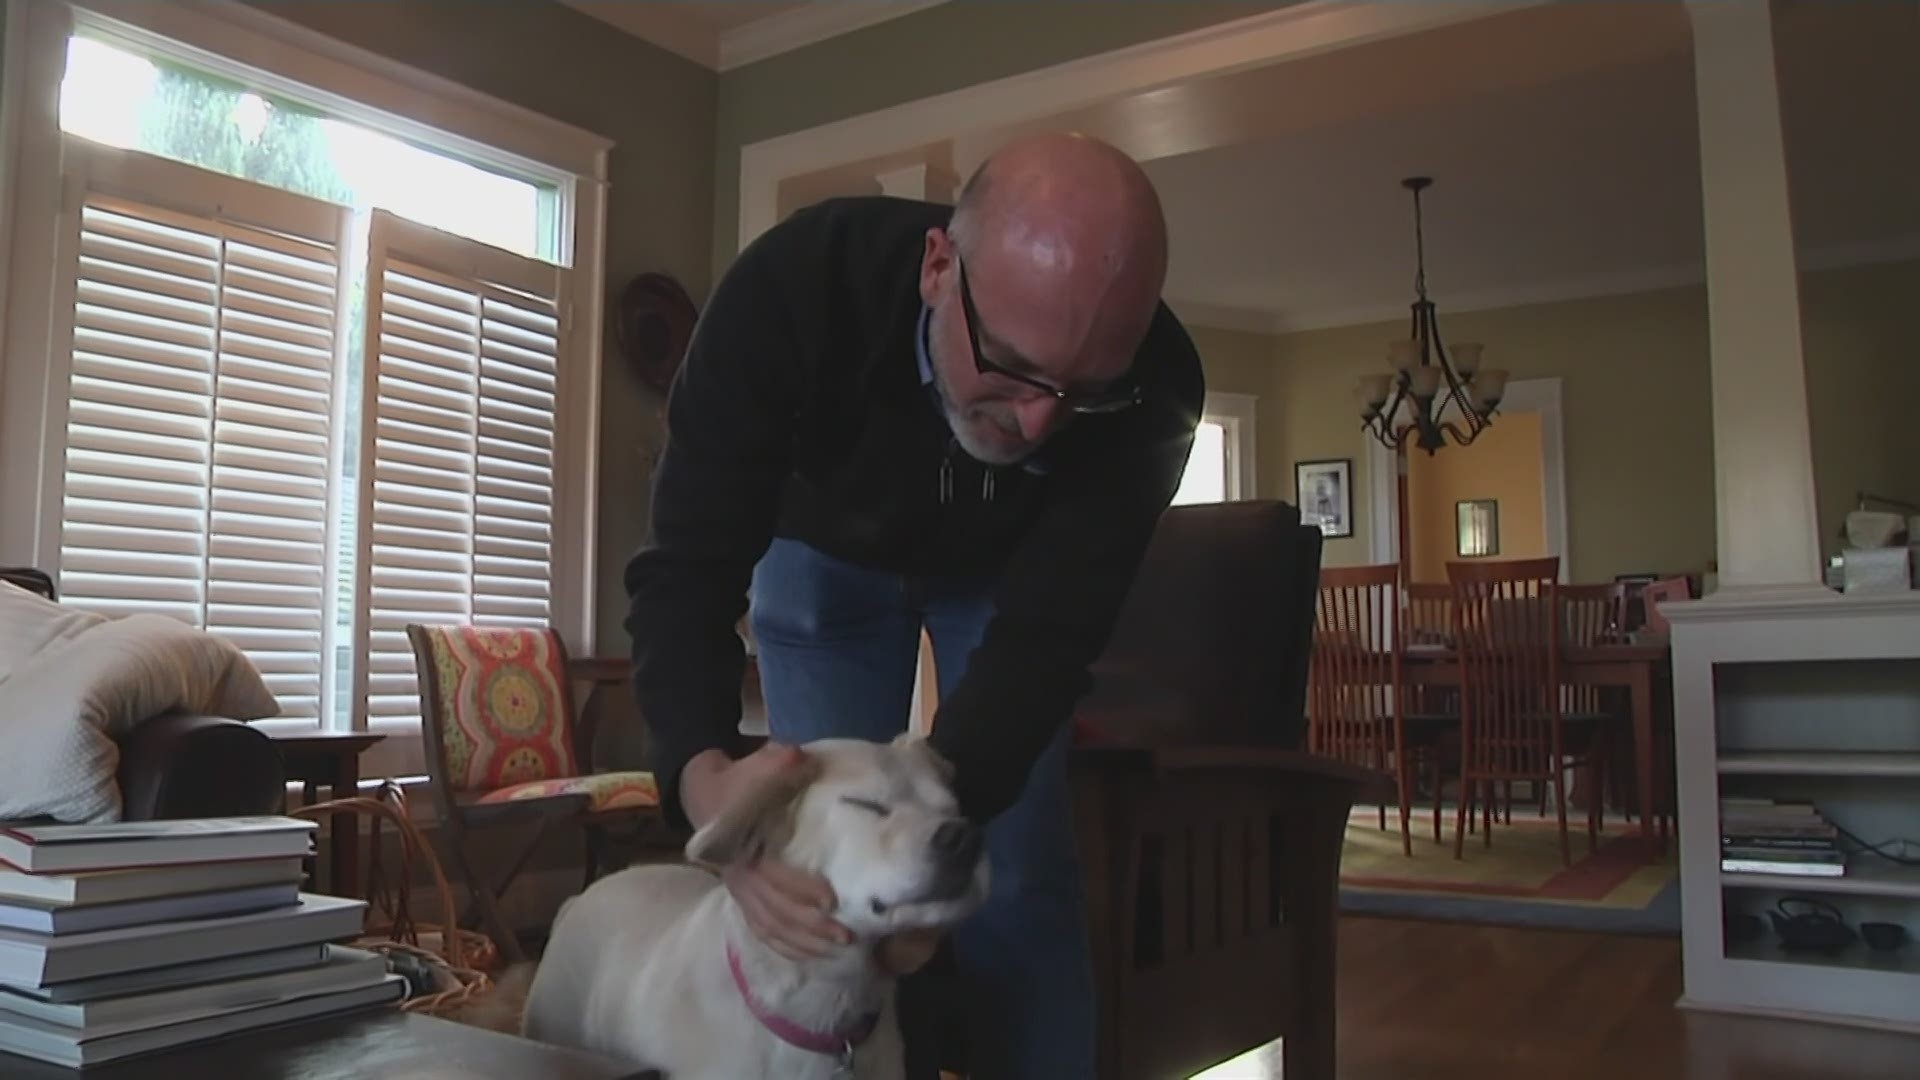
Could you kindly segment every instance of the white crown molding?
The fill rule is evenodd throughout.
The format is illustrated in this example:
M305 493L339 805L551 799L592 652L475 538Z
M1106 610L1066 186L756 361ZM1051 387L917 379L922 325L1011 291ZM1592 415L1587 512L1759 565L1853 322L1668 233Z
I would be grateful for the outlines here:
M719 35L717 69L723 72L948 2L948 0L813 0L803 6L732 28Z
M1300 3L986 82L764 139L741 148L737 246L742 249L779 219L779 183L788 177L879 157L925 143L932 133L947 134L1017 124L1201 76L1221 75L1285 59L1302 57L1520 10L1561 0L1452 0L1416 3L1381 3L1364 0L1306 0Z
M562 4L625 33L694 62L710 70L718 70L720 59L719 37L712 24L671 4L636 3L619 0L558 0Z
M1485 311L1702 285L1706 281L1704 263L1691 263L1617 273L1565 278L1519 287L1435 296L1440 315ZM1168 301L1184 322L1275 335L1382 323L1409 318L1411 296L1407 301L1305 310L1286 317L1279 313L1185 301ZM1814 272L1920 259L1920 235L1907 235L1869 243L1829 246L1802 251L1798 260L1801 270Z
M563 5L712 70L723 72L942 4L949 0L813 0L795 8L723 30L686 9L686 4L645 3L628 0L559 0Z

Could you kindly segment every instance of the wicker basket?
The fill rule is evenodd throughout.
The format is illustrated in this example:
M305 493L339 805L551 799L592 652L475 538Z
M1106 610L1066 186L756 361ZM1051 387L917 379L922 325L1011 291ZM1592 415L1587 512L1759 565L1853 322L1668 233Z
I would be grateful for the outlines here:
M404 788L390 780L383 783L376 795L334 799L293 810L292 815L321 821L341 813L371 818L370 852L366 888L369 916L362 934L352 946L384 954L393 966L425 968L437 990L404 998L399 1009L434 1014L450 1011L489 989L500 958L496 944L486 935L459 927L453 891L435 851L412 821ZM410 894L416 860L426 863L438 898L439 922L418 921L411 912ZM383 824L391 824L401 840L398 873L390 872L383 850Z

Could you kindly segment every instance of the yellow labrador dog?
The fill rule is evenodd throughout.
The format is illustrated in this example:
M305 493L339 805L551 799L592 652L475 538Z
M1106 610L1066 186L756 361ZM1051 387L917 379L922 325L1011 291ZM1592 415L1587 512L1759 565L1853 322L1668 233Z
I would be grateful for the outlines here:
M664 1072L670 1080L831 1080L896 1080L904 1075L903 1044L893 1010L894 982L874 961L879 939L903 929L948 928L976 910L987 894L988 878L980 832L958 814L946 763L924 740L904 735L888 744L854 740L823 740L804 745L806 767L741 797L689 840L686 851L694 866L638 866L602 878L562 908L529 992L521 1033L535 1040L584 1049ZM825 876L838 900L834 916L855 935L854 944L817 961L795 963L760 942L714 871L763 853Z

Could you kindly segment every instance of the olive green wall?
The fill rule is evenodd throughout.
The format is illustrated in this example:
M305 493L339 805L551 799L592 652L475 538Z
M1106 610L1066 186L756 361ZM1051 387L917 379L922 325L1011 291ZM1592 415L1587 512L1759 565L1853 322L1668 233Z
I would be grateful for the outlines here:
M1285 2L1219 2L1215 0L1130 0L1095 4L1088 2L955 0L726 72L720 77L715 147L712 264L717 271L730 264L737 250L739 152L747 144L895 105L1285 6Z
M1516 379L1558 376L1562 381L1570 575L1574 580L1601 581L1623 572L1705 572L1715 557L1714 483L1706 293L1697 286L1476 312L1448 313L1442 297L1442 331L1450 340L1487 342L1487 365L1508 367ZM1913 364L1905 317L1920 289L1920 260L1803 274L1803 322L1820 535L1830 553L1857 490L1920 502L1920 440L1911 419L1913 402L1920 401L1920 365ZM1364 443L1353 405L1353 381L1362 373L1384 370L1386 342L1405 330L1396 322L1296 333L1264 339L1273 360L1259 408L1260 494L1293 501L1293 461L1344 457L1354 459L1355 537L1327 542L1328 565L1368 562L1371 526ZM1210 373L1236 389L1261 383L1247 357L1259 353L1260 335L1196 330Z
M718 75L550 0L479 3L396 0L376 4L325 0L257 0L256 6L321 32L614 140L610 156L605 259L608 300L640 271L664 271L677 277L698 301L708 291L714 215L713 152ZM596 581L599 654L623 655L627 648L621 570L645 534L648 475L641 454L659 433L658 402L621 361L609 333L604 341ZM529 63L543 53L555 61Z
M1822 554L1838 553L1844 518L1860 490L1920 504L1920 426L1915 423L1915 408L1920 402L1920 367L1913 342L1912 313L1920 291L1920 260L1807 275L1802 280L1802 334L1807 360L1809 409Z
M1255 497L1290 499L1291 486L1290 469L1280 463L1278 446L1269 442L1266 433L1278 430L1283 421L1281 399L1277 392L1276 339L1268 335L1196 325L1187 326L1201 357L1208 391L1217 392L1236 392L1256 397L1255 440L1256 444Z

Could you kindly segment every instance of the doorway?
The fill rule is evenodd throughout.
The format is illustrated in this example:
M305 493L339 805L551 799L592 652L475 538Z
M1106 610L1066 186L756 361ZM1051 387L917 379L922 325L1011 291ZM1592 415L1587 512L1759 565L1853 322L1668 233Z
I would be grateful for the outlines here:
M1416 449L1408 454L1411 549L1413 581L1445 581L1444 562L1459 558L1460 504L1493 501L1497 550L1472 557L1513 558L1559 556L1561 581L1567 581L1570 558L1567 535L1561 379L1556 377L1512 382L1489 431L1468 448L1449 445L1431 458ZM1379 564L1399 561L1398 456L1370 437L1366 442L1371 560ZM1480 506L1466 509L1472 527L1483 532L1488 514Z

